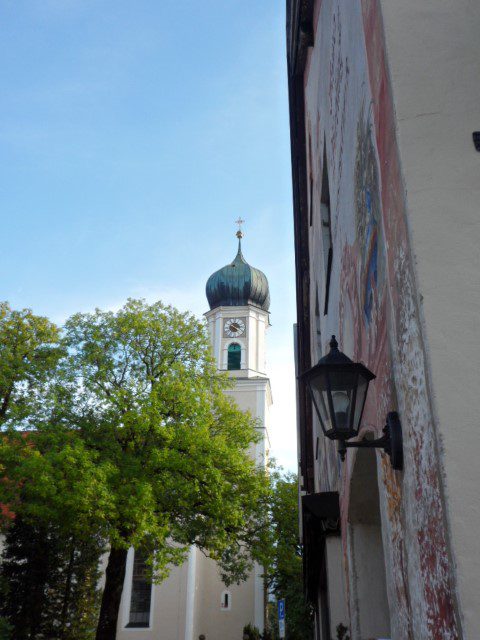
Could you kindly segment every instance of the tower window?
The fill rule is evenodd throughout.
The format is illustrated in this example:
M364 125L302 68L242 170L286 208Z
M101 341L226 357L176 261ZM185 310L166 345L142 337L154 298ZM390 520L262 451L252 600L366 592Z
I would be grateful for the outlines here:
M233 343L228 346L228 370L239 370L241 367L241 345L237 343Z
M132 628L142 628L149 627L150 619L151 596L152 586L151 582L148 578L146 561L144 556L141 552L134 550L134 557L129 620L127 627Z

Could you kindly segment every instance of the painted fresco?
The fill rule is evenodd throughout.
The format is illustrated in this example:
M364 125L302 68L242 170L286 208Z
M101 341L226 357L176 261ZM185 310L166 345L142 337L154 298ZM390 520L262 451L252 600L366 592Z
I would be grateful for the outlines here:
M359 279L358 284L364 320L368 327L373 321L377 325L376 314L380 306L385 284L384 271L385 262L383 252L384 243L381 230L381 208L378 179L377 162L372 134L372 124L370 120L365 114L365 105L363 104L358 118L356 142L355 173L355 235L360 250L361 262L358 275Z
M462 637L456 607L454 577L446 535L444 498L442 494L441 463L427 382L428 375L419 318L417 295L406 218L406 205L395 133L395 125L378 0L332 1L323 3L318 13L315 47L310 51L305 81L307 135L312 149L308 159L313 213L321 195L323 146L325 140L332 202L333 260L329 314L320 318L320 328L324 349L332 332L339 337L340 347L352 358L362 361L378 375L371 389L364 416L365 430L377 430L383 426L387 411L398 409L401 415L405 445L405 473L393 472L385 455L378 452L380 495L392 639L454 640ZM340 465L334 444L322 439L317 467L319 491L338 488L341 494L342 526L348 604L353 621L351 590L354 578L349 549L348 526L350 478L355 460L355 451L349 450L346 464ZM321 237L313 217L310 241L312 296L323 290ZM310 309L319 303L312 298Z

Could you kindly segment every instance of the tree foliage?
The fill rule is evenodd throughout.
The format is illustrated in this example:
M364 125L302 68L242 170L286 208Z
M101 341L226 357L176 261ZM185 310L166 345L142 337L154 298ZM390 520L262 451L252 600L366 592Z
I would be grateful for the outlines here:
M0 443L0 462L4 469L4 482L0 483L0 503L11 505L27 525L46 524L81 541L93 535L108 541L111 549L97 638L113 637L123 583L126 552L131 545L142 550L150 560L153 580L163 580L170 565L183 562L189 545L194 544L220 563L226 583L246 578L254 559L262 561L266 534L265 519L270 492L267 474L250 458L249 449L259 436L252 417L240 411L224 392L232 383L226 375L216 372L204 323L159 302L148 306L144 301L131 300L117 312L78 313L67 321L55 363L38 378L37 403L30 403L30 423L36 427L26 435L12 430Z
M0 429L12 424L17 425L32 413L32 403L38 398L38 394L43 386L51 377L63 352L59 344L59 329L46 318L34 315L30 309L12 310L7 302L0 302Z
M269 590L276 600L285 598L286 620L286 634L287 640L310 640L313 636L313 611L304 598L303 577L302 549L299 538L298 515L298 487L296 475L292 473L282 474L277 472L272 476L273 490L271 507L272 545L272 551L268 573ZM269 610L270 626L275 638L278 638L276 602Z
M94 637L98 616L100 597L99 587L100 569L100 556L105 551L103 541L95 537L78 541L73 534L66 534L54 525L28 524L17 518L7 534L0 564L0 582L1 586L0 615L9 622L11 637L17 640L52 638L59 640L89 640Z
M102 312L75 315L66 323L66 343L69 349L55 397L55 423L70 432L73 428L95 460L97 467L103 468L111 502L106 506L104 517L109 541L113 546L155 548L154 568L162 577L167 563L183 559L185 547L194 543L221 562L230 579L241 579L250 568L250 552L243 554L244 550L253 548L260 540L258 521L261 506L268 500L268 486L264 471L257 468L247 451L258 435L251 417L241 412L223 392L232 384L226 376L217 372L211 356L209 340L204 325L189 314L158 303L149 305L142 301L130 300L118 313Z

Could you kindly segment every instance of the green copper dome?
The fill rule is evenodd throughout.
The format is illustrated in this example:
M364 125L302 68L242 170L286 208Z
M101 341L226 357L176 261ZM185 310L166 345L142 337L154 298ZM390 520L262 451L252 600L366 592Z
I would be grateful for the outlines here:
M207 281L206 290L206 295L211 309L222 306L239 306L252 305L268 311L270 304L269 288L267 279L263 272L250 266L245 260L241 251L241 242L239 238L238 252L232 263L225 266L211 275Z

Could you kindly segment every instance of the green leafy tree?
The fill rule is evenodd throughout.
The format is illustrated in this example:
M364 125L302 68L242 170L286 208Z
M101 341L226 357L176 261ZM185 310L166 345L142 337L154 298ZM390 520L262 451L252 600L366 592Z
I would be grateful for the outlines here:
M154 581L166 578L169 565L183 562L190 544L195 544L219 563L226 583L245 579L255 558L262 563L266 549L265 515L269 501L269 483L265 472L249 457L249 450L260 435L252 418L239 410L224 392L232 384L226 375L216 372L205 327L192 316L166 306L131 300L117 313L96 311L92 314L76 314L65 325L61 365L57 359L40 381L27 418L36 428L25 434L12 429L0 442L0 464L3 468L3 480L0 484L0 504L6 505L28 525L51 527L61 536L72 535L78 546L93 536L107 541L110 549L96 638L100 640L115 638L128 547L134 546L148 556ZM16 426L24 425L25 411Z
M8 532L15 515L28 525L56 526L66 538L72 534L77 539L99 535L105 537L106 533L105 519L113 512L114 506L108 483L108 468L100 463L99 453L86 445L77 431L57 425L43 424L39 422L36 430L27 432L11 430L0 439L0 465L3 471L3 476L0 482L0 505L4 505L3 530Z
M2 587L0 602L0 613L9 624L11 637L17 640L27 640L45 638L54 638L58 640L91 640L94 636L97 622L100 599L99 584L100 573L99 560L105 549L102 540L94 537L77 541L74 535L66 534L56 526L27 524L17 517L7 533L0 566L0 583Z
M100 640L115 638L128 547L135 546L148 556L154 581L168 576L168 565L184 561L189 545L194 544L220 563L226 583L245 579L254 559L263 560L266 514L269 495L268 477L249 456L249 449L259 436L253 419L240 411L224 392L232 383L215 369L205 326L190 315L158 303L151 305L131 299L120 311L77 314L66 323L64 344L68 350L35 415L35 432L26 438L14 434L0 445L8 482L0 486L0 499L10 491L8 502L28 522L52 523L80 538L93 533L108 541L110 551L96 637Z
M40 435L35 429L38 418L43 415L49 385L55 378L59 361L65 354L58 328L46 318L34 314L28 309L15 311L5 302L0 304L0 432L0 530L7 536L0 569L0 586L2 593L0 600L0 638L26 637L28 625L38 613L43 620L59 597L62 601L62 611L56 610L55 618L64 629L60 637L87 637L80 634L81 624L88 619L88 608L83 607L96 595L96 582L91 590L84 569L78 569L79 557L85 560L87 549L92 549L94 538L75 547L74 560L65 576L70 575L70 586L54 580L59 568L65 569L60 560L57 568L54 562L44 563L52 558L53 548L64 553L72 548L75 517L79 512L79 504L88 502L80 492L72 501L73 491L65 490L75 477L84 474L85 468L78 456L72 456L72 447L63 439L61 446L50 436L43 451ZM50 572L40 574L34 567L42 563ZM98 554L97 558L91 571L92 576L97 570ZM68 629L75 629L76 636L68 636ZM56 502L49 500L56 491ZM49 633L37 637L55 637ZM83 477L82 487L89 486ZM23 511L26 519L17 518ZM65 527L62 533L57 521ZM56 464L63 456L63 465ZM74 457L80 466L75 467ZM83 580L76 581L80 574ZM33 606L22 606L26 602ZM91 618L86 624L91 626Z
M292 473L282 474L277 472L272 476L273 490L271 509L272 544L270 563L267 571L269 588L270 592L276 600L285 598L286 620L286 634L287 640L311 640L313 636L313 610L304 598L303 577L302 549L299 539L298 514L298 487L296 475ZM271 603L268 610L270 627L274 637L278 638L277 610L276 603Z
M5 544L0 564L0 580L1 584L0 613L12 629L12 639L55 638L63 640L93 638L97 624L100 594L98 588L100 554L105 550L103 521L111 503L108 493L105 470L98 463L98 455L87 450L78 433L40 426L37 431L27 433L10 431L0 439L0 461L7 472L0 484L0 503L8 505L4 519Z
M45 383L50 380L60 358L63 352L59 344L59 329L46 318L35 315L28 309L17 311L11 309L7 302L0 302L0 428L5 428L10 424L18 425L21 421L32 414L32 406Z
M0 616L0 640L11 640L12 634L12 627L4 617Z

